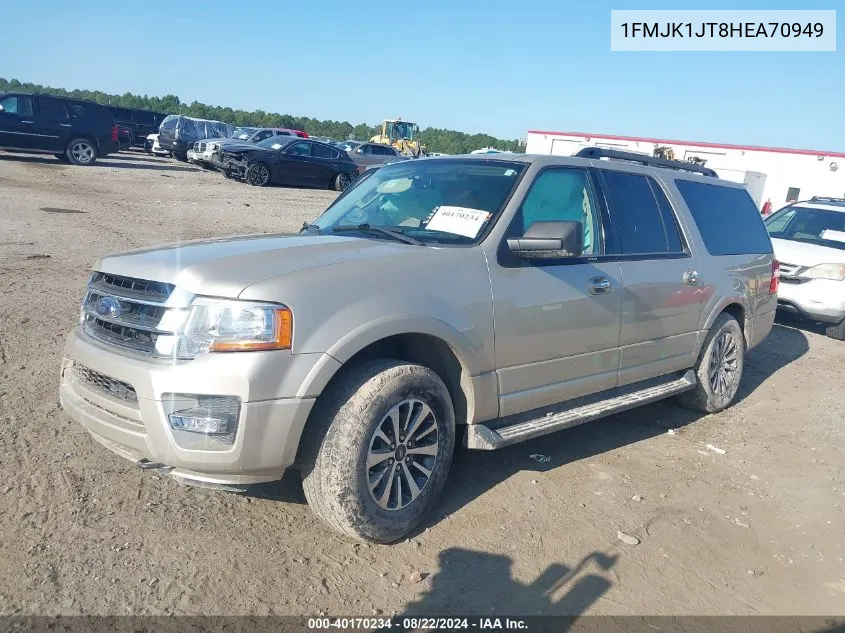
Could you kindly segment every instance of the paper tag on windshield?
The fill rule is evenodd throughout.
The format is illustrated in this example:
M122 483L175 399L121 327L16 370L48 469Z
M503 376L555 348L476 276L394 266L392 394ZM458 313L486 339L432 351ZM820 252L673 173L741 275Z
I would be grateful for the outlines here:
M453 206L439 206L424 228L428 230L441 231L464 236L470 238L475 238L486 220L490 217L491 213L475 209Z
M839 231L831 229L827 229L822 232L821 237L823 239L832 241L845 242L845 231Z

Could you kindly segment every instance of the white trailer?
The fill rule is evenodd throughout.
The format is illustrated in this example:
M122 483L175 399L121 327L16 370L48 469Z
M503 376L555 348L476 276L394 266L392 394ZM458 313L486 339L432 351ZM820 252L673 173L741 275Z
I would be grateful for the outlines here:
M774 211L793 200L807 199L813 196L845 197L845 153L836 152L736 145L570 132L529 131L527 137L526 154L573 155L583 148L593 146L652 155L656 147L670 147L678 159L688 160L694 157L705 161L706 166L714 169L721 178L745 184L759 208L770 200Z

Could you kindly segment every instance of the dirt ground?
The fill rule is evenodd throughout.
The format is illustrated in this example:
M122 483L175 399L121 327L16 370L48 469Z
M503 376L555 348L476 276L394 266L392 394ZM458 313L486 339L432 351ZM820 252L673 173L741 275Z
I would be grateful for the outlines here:
M282 188L256 189L179 162L132 153L107 158L86 169L60 164L53 157L0 155L0 614L42 614L410 614L756 614L824 615L845 612L845 486L842 469L845 440L845 344L823 337L816 328L783 321L748 358L739 404L720 414L701 417L664 402L493 453L459 453L442 504L413 539L393 546L354 545L324 528L305 506L296 472L247 496L185 486L140 470L100 446L60 411L56 387L64 337L77 321L84 286L93 261L103 254L166 242L239 233L289 231L314 218L334 198L333 192ZM637 546L619 541L618 530L641 540ZM534 461L532 453L550 456L548 463Z

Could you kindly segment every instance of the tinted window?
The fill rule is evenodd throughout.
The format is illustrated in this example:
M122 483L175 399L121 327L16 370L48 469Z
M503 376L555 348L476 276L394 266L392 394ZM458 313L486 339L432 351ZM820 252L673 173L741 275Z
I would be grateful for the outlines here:
M320 158L324 158L328 159L338 157L334 150L330 147L319 143L313 143L311 151L311 156Z
M80 118L84 118L86 113L85 109L82 105L78 104L71 103L69 104L70 112L71 116Z
M599 218L586 170L578 169L559 168L545 170L538 175L525 198L521 208L522 224L522 235L534 222L547 221L580 221L584 229L584 254L601 254Z
M114 117L116 121L131 122L132 120L132 111L124 108L110 107L109 109Z
M680 253L685 251L680 231L675 213L665 194L656 181L649 177L648 180L651 186L659 208L661 213L669 249L669 252Z
M710 255L727 255L772 252L771 242L760 214L753 200L745 189L676 179L675 183L692 215Z
M42 96L39 99L39 104L40 114L44 117L50 120L63 120L68 118L68 113L64 102L54 98Z
M665 253L669 251L661 212L647 178L641 175L610 171L603 173L607 188L607 195L612 208L613 220L620 238L621 250L623 254L636 254Z
M258 133L257 133L253 139L254 142L260 141L268 138L274 135L272 131L263 131Z
M164 119L160 125L161 129L168 130L175 130L178 120L176 116L169 116Z
M154 116L152 112L142 111L136 111L135 115L137 123L145 125L154 125Z
M12 95L4 98L0 103L3 107L4 112L21 116L32 116L33 112L31 97Z

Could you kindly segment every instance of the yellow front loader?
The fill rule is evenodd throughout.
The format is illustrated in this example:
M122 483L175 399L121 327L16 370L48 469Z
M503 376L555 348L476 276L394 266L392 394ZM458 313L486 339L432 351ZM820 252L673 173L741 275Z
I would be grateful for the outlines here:
M420 143L419 138L419 128L417 124L399 119L393 120L384 120L382 124L381 132L370 139L370 142L391 145L403 154L416 157L425 155L427 148Z

